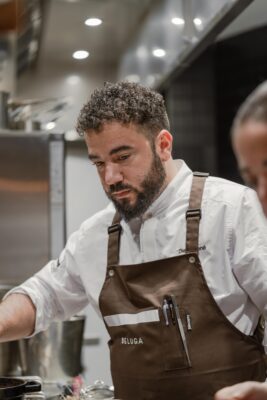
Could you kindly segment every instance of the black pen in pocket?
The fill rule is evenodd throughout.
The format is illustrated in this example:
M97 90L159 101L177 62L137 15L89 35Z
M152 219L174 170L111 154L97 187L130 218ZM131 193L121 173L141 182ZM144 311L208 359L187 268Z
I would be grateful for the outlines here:
M165 297L163 305L164 305L166 300L166 302L168 306L168 309L166 306L166 311L170 309L171 316L174 324L178 324L177 325L181 338L182 342L185 352L189 366L191 366L191 362L188 349L186 337L182 321L180 315L179 308L176 301L175 296L171 295ZM166 313L167 315L168 317L168 313Z

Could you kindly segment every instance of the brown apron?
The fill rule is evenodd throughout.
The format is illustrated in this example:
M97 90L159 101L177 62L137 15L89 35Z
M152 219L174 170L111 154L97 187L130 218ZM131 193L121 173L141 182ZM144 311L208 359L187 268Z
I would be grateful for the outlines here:
M111 362L111 369L116 398L124 400L167 400L171 399L188 400L211 400L218 389L246 380L265 381L265 371L264 352L261 343L260 323L253 336L248 336L240 332L226 317L218 306L207 285L198 255L199 222L201 217L201 203L206 174L194 173L189 205L186 215L187 224L186 245L186 254L174 257L132 265L119 265L119 242L121 230L117 213L109 230L108 259L107 275L99 299L100 309L111 338L109 342Z

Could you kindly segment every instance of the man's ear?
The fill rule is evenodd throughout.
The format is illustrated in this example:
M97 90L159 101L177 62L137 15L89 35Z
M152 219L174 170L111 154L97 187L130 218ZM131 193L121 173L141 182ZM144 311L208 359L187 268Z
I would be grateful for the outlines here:
M155 140L155 145L157 153L162 161L168 161L171 156L172 152L172 148L173 138L170 132L164 129L160 131Z

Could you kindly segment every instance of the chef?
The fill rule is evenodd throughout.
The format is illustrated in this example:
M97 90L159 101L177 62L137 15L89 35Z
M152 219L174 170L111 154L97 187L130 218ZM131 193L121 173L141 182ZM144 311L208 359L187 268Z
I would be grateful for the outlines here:
M232 129L233 146L238 162L240 170L245 182L256 190L266 217L267 217L267 81L265 81L254 90L241 106L236 115ZM218 392L216 396L216 400L227 400L242 399L247 400L251 399L258 400L267 400L267 383L249 382L244 383L235 385L224 389ZM267 345L266 330L265 331L265 346Z
M0 306L0 337L2 341L31 335L47 328L50 322L56 319L66 319L83 308L90 302L104 321L110 336L109 343L112 375L115 387L115 397L125 400L161 400L178 398L185 400L213 400L214 393L222 387L250 379L261 382L266 378L260 316L267 313L267 233L262 211L255 192L249 188L199 172L193 173L183 160L174 161L172 157L172 137L162 95L136 83L122 82L116 84L106 83L104 87L95 91L80 113L76 130L84 136L88 149L89 161L95 165L103 187L111 202L107 207L84 222L79 230L71 235L58 260L52 260L39 272L10 293Z

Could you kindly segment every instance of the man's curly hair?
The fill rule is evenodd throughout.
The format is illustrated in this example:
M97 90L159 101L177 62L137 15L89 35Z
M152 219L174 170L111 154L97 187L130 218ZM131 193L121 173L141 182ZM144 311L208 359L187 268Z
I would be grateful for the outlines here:
M115 84L106 82L103 88L95 90L88 101L81 110L79 115L76 128L78 133L82 136L91 131L100 132L106 123L115 122L126 124L133 123L141 127L141 130L150 140L155 137L160 130L165 129L169 130L169 122L163 98L160 94L148 88L136 83L124 81Z

